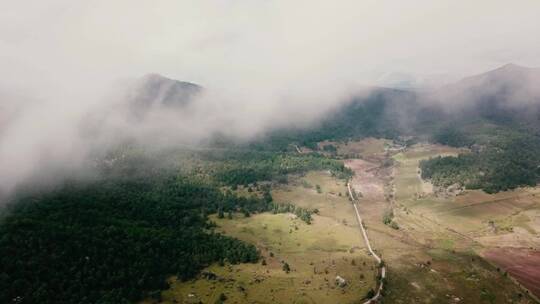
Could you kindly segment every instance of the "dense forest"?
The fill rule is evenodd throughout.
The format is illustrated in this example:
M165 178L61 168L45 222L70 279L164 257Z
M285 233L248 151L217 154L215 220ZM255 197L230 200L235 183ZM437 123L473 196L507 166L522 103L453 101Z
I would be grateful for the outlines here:
M421 162L422 177L431 180L436 186L448 186L452 184L459 184L471 189L482 189L489 193L513 189L520 186L535 186L540 179L540 138L533 134L515 133L501 133L495 140L487 145L469 153L463 153L455 157L439 157L427 160Z
M217 211L239 211L256 212L272 208L271 197L266 196L262 199L237 197L231 193L223 193L214 187L182 177L156 175L149 178L106 179L89 183L70 182L50 193L21 198L9 206L0 226L0 303L128 303L149 295L159 295L159 290L166 288L166 277L176 274L181 280L193 277L204 267L214 262L225 261L230 263L255 262L260 258L255 246L212 232L206 216Z
M196 276L201 269L214 262L225 263L257 262L259 254L254 246L213 232L213 227L207 216L214 213L221 217L236 212L249 216L253 213L268 211L276 213L293 212L309 224L315 211L274 203L268 185L256 185L261 181L286 182L288 174L306 172L310 170L328 170L342 178L350 177L352 172L339 161L327 158L315 153L306 155L235 149L219 149L200 151L185 151L149 152L139 147L125 146L106 155L96 163L99 173L92 181L69 181L51 191L35 192L23 189L2 212L0 228L0 302L12 303L130 303L147 296L158 297L161 290L167 288L166 280L171 274L185 280ZM238 185L255 185L258 190L249 197L235 195L233 191Z
M220 151L219 153L215 152L209 152L202 154L204 160L212 162L213 176L217 181L226 185L246 185L260 181L267 181L274 180L280 182L286 182L288 174L304 173L311 170L329 170L331 173L339 178L345 179L352 176L352 171L344 166L343 162L335 159L328 158L316 153L300 155L295 153L283 153L255 151L230 151L226 152Z

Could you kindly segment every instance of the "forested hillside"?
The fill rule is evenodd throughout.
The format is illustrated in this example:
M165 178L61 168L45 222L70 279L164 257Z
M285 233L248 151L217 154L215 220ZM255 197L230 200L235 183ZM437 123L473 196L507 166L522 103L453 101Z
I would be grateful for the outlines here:
M255 212L269 209L271 199L241 198L187 178L167 175L142 178L97 181L89 184L69 183L50 193L26 198L13 202L0 226L0 303L127 303L166 288L165 278L173 274L182 279L191 278L202 268L214 262L225 261L232 263L256 262L259 256L254 246L211 232L206 216L219 210L226 211L245 210Z
M237 263L256 262L260 257L254 246L212 232L212 224L206 216L216 212L220 217L235 211L246 216L263 211L282 212L294 212L306 222L310 223L312 211L273 203L268 187L256 186L260 195L241 197L222 189L243 185L248 186L263 181L286 182L287 174L306 172L310 170L329 170L344 179L352 174L340 161L329 159L317 154L309 155L239 150L218 150L196 151L176 150L149 152L139 147L125 146L108 154L98 165L99 177L92 181L69 181L53 190L30 195L26 188L2 212L4 216L0 225L0 302L9 303L129 303L150 295L159 295L160 290L167 288L166 278L174 274L181 279L193 278L204 267L212 263Z
M421 114L425 111L430 111L417 102L416 93L412 92L393 89L379 88L371 91L367 96L353 98L336 109L332 112L325 114L321 121L308 128L280 129L270 132L265 136L250 143L250 147L259 150L278 150L283 151L291 148L291 142L309 148L315 148L317 142L328 140L342 140L359 139L370 136L388 138L396 138L402 135L412 134L419 118L422 124L430 124L436 117Z
M498 69L471 77L431 92L413 92L382 88L374 89L367 96L354 98L323 118L316 126L304 129L282 129L271 132L264 138L252 143L250 147L261 150L292 150L292 143L317 150L317 142L328 140L346 141L370 136L398 140L403 143L412 143L416 141L429 141L446 145L471 149L472 153L464 153L456 157L445 157L422 162L423 177L430 179L438 186L447 186L456 183L475 189L482 189L488 192L496 192L536 184L540 179L539 169L540 163L540 102L535 84L530 81L540 79L540 70L511 65L507 65Z
M353 99L322 118L318 124L305 129L276 129L249 142L235 143L216 136L207 147L192 149L174 149L150 152L141 147L119 145L118 149L99 156L95 162L99 177L91 181L69 181L53 190L35 194L24 193L13 197L10 203L2 212L0 227L0 301L7 303L129 303L148 295L156 295L166 287L166 278L174 274L184 280L196 276L203 267L215 262L243 263L257 261L260 257L254 246L214 233L206 215L216 213L222 218L225 213L239 212L246 216L262 211L294 212L308 224L314 211L273 204L268 185L260 182L286 183L289 174L303 174L311 170L327 170L339 178L348 179L353 173L340 161L319 153L317 143L324 140L347 141L371 136L393 139L407 144L425 140L471 150L456 157L440 157L421 162L422 176L440 187L458 183L470 189L482 189L490 193L535 184L540 180L540 138L537 133L537 124L525 104L509 108L502 100L485 97L460 109L443 110L441 104L422 101L418 93L378 88L366 97ZM240 184L257 193L248 198L236 196L233 192ZM297 153L296 146L312 148L313 153Z

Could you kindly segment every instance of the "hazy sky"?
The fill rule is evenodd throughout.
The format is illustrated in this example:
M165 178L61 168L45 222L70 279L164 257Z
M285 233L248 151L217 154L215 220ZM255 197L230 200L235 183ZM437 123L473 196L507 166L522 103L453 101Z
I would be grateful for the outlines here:
M0 169L0 186L10 187L17 181L41 168L42 163L77 163L87 149L76 128L82 116L95 105L110 103L106 93L120 79L138 77L151 72L182 80L199 83L211 91L191 120L177 121L175 132L182 134L195 130L215 131L223 129L223 124L238 133L249 135L267 127L313 116L328 108L340 98L362 85L387 83L389 79L416 77L420 79L451 79L488 70L509 62L530 66L540 66L540 1L536 0L447 0L299 1L215 0L174 1L98 0L88 1L56 0L14 1L0 0Z
M353 83L372 83L386 73L401 72L423 75L445 73L461 75L483 71L510 62L532 66L540 65L540 17L540 0L486 0L464 1L449 0L299 1L204 1L136 1L132 0L82 1L12 1L2 0L0 6L0 62L3 72L2 81L24 83L64 81L68 78L109 80L117 77L139 75L151 72L163 73L174 78L202 83L206 86L236 87L251 84L272 89L294 85L310 85L331 80Z

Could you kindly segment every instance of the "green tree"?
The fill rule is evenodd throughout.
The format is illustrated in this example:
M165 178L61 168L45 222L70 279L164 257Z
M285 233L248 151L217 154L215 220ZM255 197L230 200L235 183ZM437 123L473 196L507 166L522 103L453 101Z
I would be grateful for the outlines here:
M283 271L286 271L284 272L289 273L291 269L290 268L289 264L285 262L284 262L282 267Z

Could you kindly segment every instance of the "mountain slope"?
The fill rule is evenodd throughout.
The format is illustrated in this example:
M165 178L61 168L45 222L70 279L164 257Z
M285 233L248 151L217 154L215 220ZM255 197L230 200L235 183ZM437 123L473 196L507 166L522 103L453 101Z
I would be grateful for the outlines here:
M456 112L470 119L474 117L487 119L495 123L523 123L532 124L537 127L540 114L540 69L523 67L513 64L508 64L494 70L481 74L465 78L455 83L442 87L431 95L428 99L433 102L452 112Z
M194 97L202 91L202 87L198 85L188 82L184 82L164 77L158 74L148 74L139 80L128 94L128 101L132 111L139 118L145 115L149 111L154 108L182 108L187 106Z

